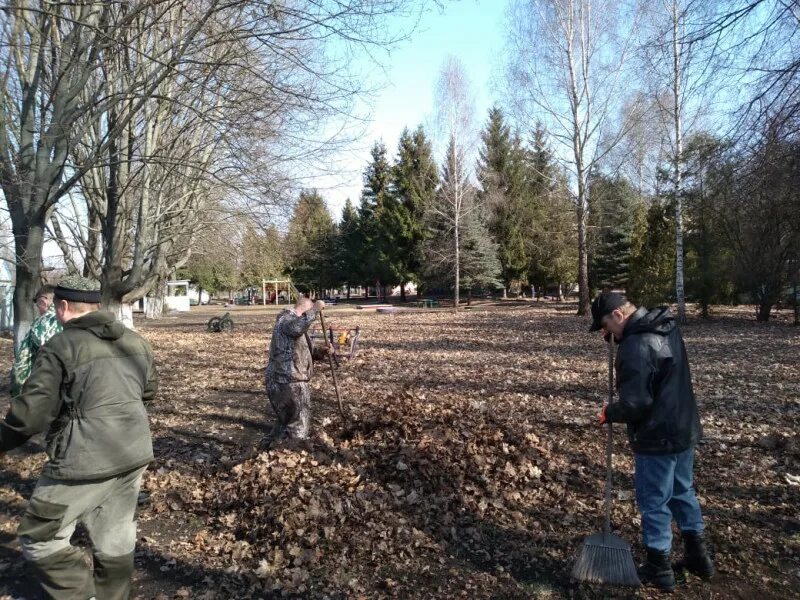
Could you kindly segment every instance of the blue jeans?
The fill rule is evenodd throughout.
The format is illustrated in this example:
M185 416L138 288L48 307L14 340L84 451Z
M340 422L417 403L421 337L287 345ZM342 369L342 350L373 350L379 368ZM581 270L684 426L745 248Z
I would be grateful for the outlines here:
M681 532L703 533L704 525L700 507L693 484L693 468L695 447L677 454L655 455L635 454L635 472L634 477L637 504L641 515L643 542L646 547L662 552L670 553L672 544L672 529L671 522L674 517Z

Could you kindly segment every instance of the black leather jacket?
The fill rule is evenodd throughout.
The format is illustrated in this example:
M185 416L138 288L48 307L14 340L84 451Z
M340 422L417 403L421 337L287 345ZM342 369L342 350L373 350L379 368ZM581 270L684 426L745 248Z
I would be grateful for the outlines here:
M634 452L644 454L666 454L682 452L698 442L701 435L701 427L683 339L674 317L666 307L649 310L640 307L626 322L616 361L617 385L620 400L607 407L606 416L609 421L627 423L629 439Z

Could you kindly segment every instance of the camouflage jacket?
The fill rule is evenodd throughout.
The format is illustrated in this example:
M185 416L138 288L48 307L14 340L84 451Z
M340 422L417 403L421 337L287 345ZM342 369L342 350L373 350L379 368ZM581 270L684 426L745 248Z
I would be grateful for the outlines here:
M310 344L307 332L316 319L318 311L312 308L301 316L297 316L293 309L284 309L278 316L273 331L269 352L269 362L266 369L266 381L280 383L308 382L313 372Z
M12 368L11 377L11 393L12 397L19 395L25 382L29 378L33 364L40 349L53 335L62 331L62 325L56 318L54 305L51 305L46 312L34 320L29 331L22 340Z

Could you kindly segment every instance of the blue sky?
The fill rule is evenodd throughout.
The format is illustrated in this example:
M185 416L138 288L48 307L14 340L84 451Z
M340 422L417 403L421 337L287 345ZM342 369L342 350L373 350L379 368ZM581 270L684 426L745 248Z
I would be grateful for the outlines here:
M381 88L370 100L371 120L364 135L352 150L339 156L340 174L335 177L322 177L317 183L335 219L340 217L346 198L358 202L362 185L362 173L369 160L369 150L375 141L382 139L393 159L399 137L404 127L415 128L422 123L430 135L435 134L430 127L434 111L434 89L442 64L448 55L456 56L463 62L475 96L475 120L480 127L485 121L488 109L493 102L493 79L500 64L503 42L503 23L507 3L502 0L464 0L445 4L444 9L433 8L426 13L408 41L401 42L388 56L379 57L384 69L368 65L364 67L372 84Z

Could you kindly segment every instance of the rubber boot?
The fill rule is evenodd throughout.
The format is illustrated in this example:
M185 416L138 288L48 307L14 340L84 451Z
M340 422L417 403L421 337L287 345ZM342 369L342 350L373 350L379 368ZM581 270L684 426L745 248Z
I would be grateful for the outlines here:
M94 557L94 580L97 598L104 600L127 600L130 594L132 577L134 570L134 553L116 557L111 557L95 552Z
M703 534L694 532L682 532L682 536L684 544L684 558L673 565L673 570L681 572L686 570L696 576L706 580L712 578L715 573L715 568L708 552Z
M90 569L85 559L85 553L81 549L71 546L43 558L29 562L46 598L52 600L84 600L94 595L95 591L92 584Z
M646 551L647 558L645 563L638 568L638 575L643 585L651 585L664 592L672 592L675 588L675 577L670 560L669 553L647 548Z

